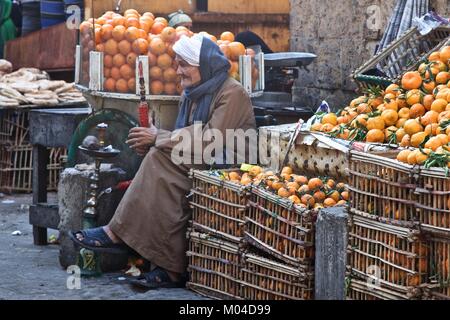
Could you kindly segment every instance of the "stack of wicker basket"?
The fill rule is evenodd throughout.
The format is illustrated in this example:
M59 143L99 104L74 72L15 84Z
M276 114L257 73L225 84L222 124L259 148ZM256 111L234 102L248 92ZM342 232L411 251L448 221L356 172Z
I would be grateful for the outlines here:
M14 192L32 192L32 174L33 168L32 155L32 146L29 141L29 111L25 109L18 110L14 109L4 109L0 111L0 191L9 193ZM49 151L49 164L47 169L49 170L48 183L48 190L56 190L58 185L59 173L61 166L60 158L68 153L65 148L51 148Z
M450 238L450 209L449 205L450 181L442 170L427 170L401 163L392 158L392 153L383 156L351 152L349 172L350 176L349 187L351 191L351 210L349 222L348 265L348 299L393 299L450 298L449 274Z
M292 202L255 187L251 188L223 180L220 175L212 171L192 171L193 184L191 205L193 209L192 225L188 233L189 245L188 253L190 280L187 285L190 289L207 296L222 299L277 300L284 299L314 299L314 227L316 216L315 212L294 206Z

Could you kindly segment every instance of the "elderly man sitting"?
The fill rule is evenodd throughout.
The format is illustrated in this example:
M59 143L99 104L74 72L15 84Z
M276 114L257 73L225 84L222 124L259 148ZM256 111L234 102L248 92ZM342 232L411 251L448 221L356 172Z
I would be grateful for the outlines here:
M181 84L184 89L180 103L180 110L176 123L176 130L171 132L154 128L134 128L130 131L128 144L140 154L146 154L137 174L118 207L110 223L103 227L79 231L71 233L72 240L78 245L98 252L121 252L125 246L133 249L152 264L152 270L139 279L132 279L131 283L149 288L174 287L181 285L180 281L187 265L186 256L187 242L185 238L186 230L191 216L186 197L193 185L188 173L191 168L204 169L210 168L210 164L203 162L199 165L174 162L173 151L177 144L174 137L188 134L193 145L205 145L203 139L194 134L196 123L200 122L202 132L213 129L225 137L227 129L241 129L246 130L255 128L255 120L250 99L241 84L228 76L230 64L217 45L207 38L197 35L191 38L184 36L173 46L178 64L177 74L181 76ZM199 158L194 151L183 159Z

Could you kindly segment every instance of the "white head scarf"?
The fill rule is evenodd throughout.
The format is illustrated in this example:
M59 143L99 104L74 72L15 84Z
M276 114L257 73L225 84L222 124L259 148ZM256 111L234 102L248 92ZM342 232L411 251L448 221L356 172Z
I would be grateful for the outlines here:
M190 38L184 34L174 45L173 48L174 52L180 56L184 60L193 66L200 66L200 53L202 45L203 36L199 35L195 35Z

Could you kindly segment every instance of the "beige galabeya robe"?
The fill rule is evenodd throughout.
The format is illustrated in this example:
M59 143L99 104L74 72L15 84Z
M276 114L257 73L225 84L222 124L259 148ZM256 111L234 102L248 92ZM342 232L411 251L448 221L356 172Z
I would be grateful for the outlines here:
M187 246L186 233L191 214L186 196L192 187L192 180L187 176L191 167L207 169L211 166L204 164L195 166L189 165L176 165L171 160L171 154L174 144L170 137L171 132L159 130L156 142L145 157L132 183L120 203L112 220L109 225L112 231L128 245L153 264L172 272L181 273L185 272L187 265L186 254ZM225 129L255 129L255 119L250 98L239 82L229 77L215 95L211 104L209 120L202 130L214 128L225 134ZM192 132L193 124L185 129ZM195 144L202 144L202 141L194 141ZM194 104L191 109L196 109Z

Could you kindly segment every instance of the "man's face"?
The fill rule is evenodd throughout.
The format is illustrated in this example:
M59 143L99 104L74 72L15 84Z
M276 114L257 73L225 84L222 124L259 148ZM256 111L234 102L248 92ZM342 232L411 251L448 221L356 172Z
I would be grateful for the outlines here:
M175 59L178 64L177 73L177 74L181 76L181 85L183 89L189 88L190 87L194 87L200 83L201 82L201 78L200 71L199 67L193 66L188 63L177 55Z

